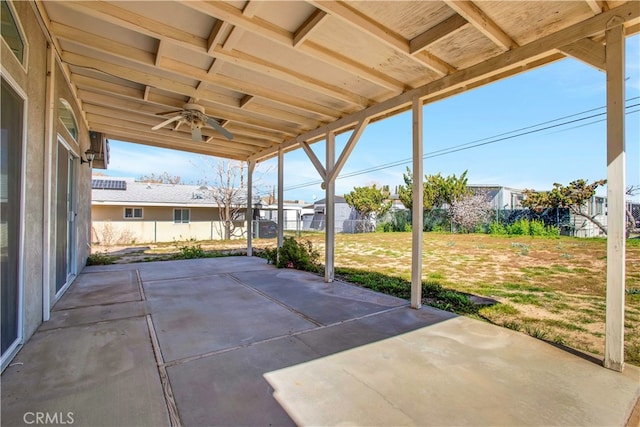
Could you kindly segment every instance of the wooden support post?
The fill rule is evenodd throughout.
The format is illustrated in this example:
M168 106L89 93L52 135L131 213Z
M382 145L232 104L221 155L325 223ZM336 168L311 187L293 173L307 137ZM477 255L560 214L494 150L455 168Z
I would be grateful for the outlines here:
M625 102L624 91L625 69L625 47L624 28L621 21L614 18L609 22L606 34L606 75L607 97L607 192L608 202L607 266L606 303L605 350L604 367L622 372L624 364L625 261L626 228L625 213L625 122Z
M283 199L283 186L284 154L283 150L279 150L278 155L278 170L277 179L278 183L277 204L277 245L279 248L283 246L284 230L284 222Z
M335 134L328 131L326 141L326 162L325 167L327 174L324 184L325 188L325 278L325 282L330 283L334 281L334 265L335 243L335 176L331 178L332 173L335 163Z
M253 174L256 162L253 160L248 161L247 176L247 207L246 214L247 228L246 226L247 234L247 256L252 256L252 252L253 214L253 196L252 192L253 186Z
M422 259L423 237L423 167L423 118L422 113L423 111L421 99L414 97L412 103L413 152L413 194L412 207L412 270L411 279L411 307L418 310L421 306L422 296Z

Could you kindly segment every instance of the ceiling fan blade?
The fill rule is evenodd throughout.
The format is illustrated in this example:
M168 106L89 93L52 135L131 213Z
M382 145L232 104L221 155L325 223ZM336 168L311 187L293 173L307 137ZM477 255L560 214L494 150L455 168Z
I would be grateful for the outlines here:
M172 111L168 111L157 113L155 114L157 115L163 115L179 113L183 111L184 110L170 110Z
M186 123L186 120L183 118L176 122L175 127L174 126L173 131L177 131L182 124Z
M153 130L157 130L173 122L181 119L182 117L182 115L178 115L166 120L159 124L151 128Z
M233 140L233 136L230 132L220 125L220 123L214 119L210 117L207 117L206 121L208 125L215 129L223 135L229 140Z
M192 134L191 132L192 140L195 142L202 142L202 135L201 128L195 126L193 127L192 128Z

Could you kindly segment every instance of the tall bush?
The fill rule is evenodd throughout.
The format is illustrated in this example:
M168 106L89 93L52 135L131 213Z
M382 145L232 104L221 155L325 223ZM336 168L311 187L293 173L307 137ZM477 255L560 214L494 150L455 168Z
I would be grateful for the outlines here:
M265 250L265 256L269 262L275 265L279 268L294 268L300 270L316 272L319 270L319 252L313 247L312 242L306 240L302 242L298 242L292 237L285 237L281 248L274 248Z

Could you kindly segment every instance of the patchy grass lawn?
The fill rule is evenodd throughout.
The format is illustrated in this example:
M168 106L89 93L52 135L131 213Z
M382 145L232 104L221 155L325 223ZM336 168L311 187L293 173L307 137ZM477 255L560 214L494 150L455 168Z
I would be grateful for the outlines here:
M425 233L423 245L423 281L439 284L445 288L495 299L500 303L480 309L479 316L493 323L523 332L533 336L600 355L604 352L605 290L606 278L606 240L562 237L553 238L470 234ZM373 233L375 234L336 235L336 268L341 267L371 271L410 280L411 272L411 233ZM625 358L628 363L640 365L640 239L628 240L626 256L627 287L625 322ZM324 247L324 235L307 237L320 249Z
M472 234L425 233L423 247L423 281L435 286L494 299L500 303L482 308L476 315L493 323L543 339L601 355L604 351L606 240L562 237L553 238ZM369 233L365 234L336 234L336 269L365 270L410 281L411 269L411 233ZM625 325L625 360L640 367L640 239L628 240L626 260L627 282ZM119 254L111 248L94 248L94 252L102 252L118 255L125 262L161 259L177 252L179 246L190 245L196 242L181 242L126 249L114 248L127 253ZM206 251L240 251L247 247L244 240L197 242ZM309 239L323 255L324 234L305 234L301 239ZM275 239L255 239L254 245L257 249L275 246ZM396 290L395 283L384 284ZM424 303L434 303L433 298Z

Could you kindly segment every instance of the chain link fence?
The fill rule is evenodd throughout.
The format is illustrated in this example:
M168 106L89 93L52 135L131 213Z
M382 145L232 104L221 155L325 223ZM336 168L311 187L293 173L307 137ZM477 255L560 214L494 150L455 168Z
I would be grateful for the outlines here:
M491 222L497 222L506 227L520 220L539 221L543 222L545 226L557 227L561 235L571 236L578 235L582 221L576 221L572 216L569 209L562 208L558 209L553 208L538 212L529 209L497 210L493 211L489 221L480 227L486 231ZM390 212L378 220L376 229L380 231L410 231L412 223L411 210L401 211ZM424 212L423 231L455 231L455 227L451 224L448 209L436 209Z

